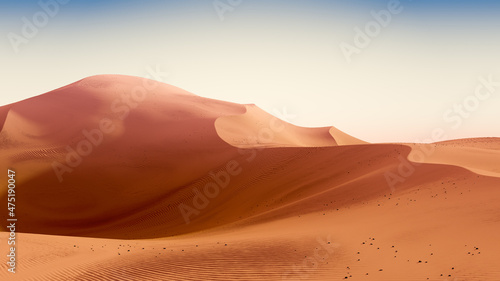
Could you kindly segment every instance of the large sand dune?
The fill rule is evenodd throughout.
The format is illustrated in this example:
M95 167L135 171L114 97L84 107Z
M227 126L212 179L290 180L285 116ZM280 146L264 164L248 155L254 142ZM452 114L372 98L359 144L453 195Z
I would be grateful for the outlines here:
M8 273L5 261L0 268L0 280L456 280L500 280L499 260L500 246L496 233L499 229L500 140L495 138L461 140L428 145L406 144L369 144L333 128L301 128L278 119L253 105L242 105L203 98L166 84L128 76L105 75L90 77L45 94L0 108L0 149L2 167L16 170L17 254L17 274ZM415 151L430 151L429 146L435 149L424 158L416 159ZM6 187L2 184L1 201L6 202ZM7 254L7 243L1 242L0 250ZM2 242L9 235L3 225ZM0 212L1 220L6 221L7 212Z

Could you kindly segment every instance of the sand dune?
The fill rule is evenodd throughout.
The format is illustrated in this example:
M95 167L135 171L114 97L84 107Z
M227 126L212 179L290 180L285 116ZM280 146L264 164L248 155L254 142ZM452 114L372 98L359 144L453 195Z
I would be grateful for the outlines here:
M358 139L345 133L334 127L331 127L329 131L329 132L339 145L349 145L364 144L369 143L359 139Z
M500 177L500 167L499 163L500 157L500 139L491 138L486 142L481 142L481 139L468 140L482 144L475 146L467 145L467 140L462 140L458 141L432 144L416 144L412 145L412 153L407 157L412 161L420 163L431 163L452 165L468 169L478 174L496 177Z
M336 139L329 134L329 128L305 128L296 126L275 117L254 105L245 105L246 113L232 116L222 116L216 120L215 125L218 135L225 141L233 146L242 148L285 147L312 147L333 146L337 145Z
M8 273L5 261L0 268L0 280L456 280L500 280L498 262L500 249L496 234L499 224L500 177L498 167L500 141L494 138L453 141L428 145L406 144L369 144L333 128L301 128L278 119L253 105L242 105L203 98L169 85L129 76L107 75L90 77L45 94L0 108L0 118L5 115L0 135L1 166L17 170L18 265L16 274ZM6 188L2 184L1 201L6 202ZM425 158L418 159L418 151L426 151ZM2 242L9 235L3 225ZM1 243L0 250L7 253L7 243ZM6 220L6 212L0 212L1 219Z

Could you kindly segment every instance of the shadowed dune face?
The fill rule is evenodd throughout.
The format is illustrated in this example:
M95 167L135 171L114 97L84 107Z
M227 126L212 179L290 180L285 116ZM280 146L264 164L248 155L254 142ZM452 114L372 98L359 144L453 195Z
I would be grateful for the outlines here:
M2 167L16 169L17 231L23 243L19 247L19 273L13 280L234 280L352 280L500 280L500 271L494 270L500 251L497 241L500 183L498 166L500 141L496 138L463 140L431 144L368 144L335 128L301 128L278 119L252 105L241 105L199 97L173 86L139 78L116 75L90 77L43 95L0 108L0 148ZM2 185L0 201L6 202L6 188ZM2 269L0 279L12 278ZM7 212L0 212L0 218L5 221ZM417 157L422 151L426 152L424 159Z
M213 167L238 154L237 149L227 144L218 137L213 125L218 116L240 114L246 112L243 106L198 97L172 86L131 77L115 76L99 76L88 78L52 92L12 105L0 135L4 141L0 147L6 166L18 168L18 184L24 188L18 190L20 218L26 221L19 231L47 233L43 228L53 228L55 232L73 225L86 228L131 214L208 172ZM71 227L63 233L72 232Z

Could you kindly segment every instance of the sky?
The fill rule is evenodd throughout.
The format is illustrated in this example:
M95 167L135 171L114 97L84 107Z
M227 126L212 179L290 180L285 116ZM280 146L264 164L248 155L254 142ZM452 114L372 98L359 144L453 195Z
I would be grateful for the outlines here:
M285 111L290 115L287 121L297 125L311 127L333 126L353 136L371 142L428 142L436 129L443 130L445 139L473 137L500 137L500 1L462 0L447 1L387 0L271 0L89 1L74 0L2 1L0 5L1 38L0 43L0 105L16 102L60 87L95 74L120 74L148 77L147 67L158 67L169 74L164 81L200 96L240 103L253 103L272 114Z

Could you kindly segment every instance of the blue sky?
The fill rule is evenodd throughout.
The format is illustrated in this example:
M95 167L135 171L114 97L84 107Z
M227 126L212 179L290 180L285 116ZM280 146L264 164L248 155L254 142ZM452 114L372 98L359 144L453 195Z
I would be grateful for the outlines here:
M241 103L254 103L271 113L275 110L285 108L297 116L290 122L303 126L334 126L357 137L373 142L394 141L413 141L425 139L436 126L446 129L448 138L487 136L500 136L499 116L500 91L478 105L457 129L442 117L455 105L461 103L473 94L480 78L490 75L500 82L500 16L500 1L400 1L401 11L392 15L387 26L382 26L368 44L347 58L343 45L355 46L356 28L363 31L374 19L373 14L386 10L391 0L285 1L244 0L224 13L222 21L211 1L188 0L178 1L87 1L71 0L66 4L59 4L58 12L31 38L15 47L12 42L12 34L22 36L23 17L32 22L35 14L44 11L36 1L0 1L0 18L2 34L0 45L1 74L4 78L0 84L0 106L43 93L91 75L109 73L145 76L147 66L158 65L170 74L166 82L203 96Z

